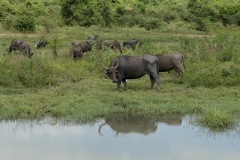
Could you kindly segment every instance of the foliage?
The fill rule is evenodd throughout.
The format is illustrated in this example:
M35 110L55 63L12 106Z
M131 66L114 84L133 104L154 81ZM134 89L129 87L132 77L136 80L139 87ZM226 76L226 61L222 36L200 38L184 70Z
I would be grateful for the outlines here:
M181 39L181 49L184 54L186 59L191 63L192 63L191 68L185 75L185 82L191 87L199 86L202 85L210 88L219 86L224 85L237 85L240 83L239 78L239 70L240 68L238 58L239 60L239 49L238 45L239 39L233 34L227 34L223 33L213 37L195 38L185 38Z
M3 58L0 66L1 70L0 83L1 86L23 87L21 86L28 87L39 87L56 84L55 83L55 82L53 74L53 70L46 61L46 60L39 59L35 59L33 60L26 57L14 57L17 55L14 55L10 57Z
M129 27L138 26L146 28L147 30L154 29L160 29L168 27L170 23L177 22L185 23L185 26L190 26L187 28L205 32L209 32L214 30L214 26L216 26L220 23L224 26L235 25L239 26L240 22L240 1L230 0L216 0L212 1L204 0L171 0L173 1L165 0L160 1L132 0L103 0L99 1L91 0L32 0L34 1L26 0L2 0L0 3L0 21L8 30L13 28L13 19L16 20L21 16L29 16L33 18L37 25L41 25L45 27L46 31L50 33L50 28L54 26L62 26L63 24L71 26L78 25L86 27L96 25L107 27L121 26L122 27ZM45 22L42 17L47 17Z
M15 29L21 32L31 32L35 31L35 22L33 18L29 16L19 16L14 23L13 26Z
M58 52L59 48L62 44L63 43L62 40L61 36L57 35L52 35L48 40L50 47L54 58L55 56L55 59L58 55Z
M233 127L235 122L233 116L229 113L221 111L223 112L221 112L216 108L207 108L204 110L204 114L198 120L200 124L206 127L208 127L215 130L220 130L232 127L232 125Z

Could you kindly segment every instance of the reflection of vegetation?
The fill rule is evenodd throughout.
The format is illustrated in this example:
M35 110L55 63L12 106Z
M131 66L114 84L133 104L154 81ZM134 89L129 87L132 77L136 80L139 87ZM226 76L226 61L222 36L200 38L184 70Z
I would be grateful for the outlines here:
M194 125L193 126L198 128L201 135L202 133L210 137L214 137L224 135L229 136L233 134L235 134L240 135L240 125L239 121L235 123L234 121L233 124L225 126L221 126L218 124L217 123L215 127L214 125L210 126L209 124L214 122L208 122L212 120L209 119L204 121L204 116L198 117L194 116L190 116L192 117L189 117L189 121L190 125ZM220 123L220 121L217 122Z
M213 108L206 108L203 113L198 119L199 124L205 127L207 127L211 130L213 131L217 131L226 130L234 127L235 125L235 120L232 114L225 112L217 110L219 109Z

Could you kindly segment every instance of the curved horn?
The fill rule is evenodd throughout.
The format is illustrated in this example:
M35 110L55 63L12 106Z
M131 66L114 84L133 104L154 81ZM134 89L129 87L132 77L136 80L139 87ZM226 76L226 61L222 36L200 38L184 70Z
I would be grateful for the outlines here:
M119 65L119 57L118 55L118 60L116 65L115 68L116 70Z
M101 67L105 70L109 69L108 68L103 66L102 63L103 56L101 56L100 61L101 62L99 62Z
M99 126L99 127L98 131L100 136L102 136L101 129L103 126L107 124L106 122L102 124Z
M118 61L115 67L116 70L119 65L119 63Z

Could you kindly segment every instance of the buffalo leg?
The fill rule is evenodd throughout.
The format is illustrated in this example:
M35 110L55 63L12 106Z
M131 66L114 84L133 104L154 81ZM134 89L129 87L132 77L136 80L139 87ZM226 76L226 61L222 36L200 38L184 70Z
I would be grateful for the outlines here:
M125 90L128 90L127 81L128 80L124 79L122 80L123 84L124 82Z
M178 72L178 77L183 77L183 72L181 68L179 67L177 67L176 70L177 74Z
M150 75L151 84L151 88L152 90L155 82L154 77Z
M157 90L159 93L160 89L160 81L158 77L156 80L155 78L155 80L157 84Z
M156 80L157 86L157 90L159 93L160 89L160 83L159 76L154 76L150 75L151 83L151 88L152 90L155 82Z
M9 48L9 52L11 53L13 49L12 46L12 44Z
M153 89L154 82L156 81L157 85L157 90L159 93L160 89L160 84L159 75L157 70L153 71L152 72L150 69L149 74L151 81L151 89Z
M117 84L117 89L119 92L120 89L121 81L118 81Z

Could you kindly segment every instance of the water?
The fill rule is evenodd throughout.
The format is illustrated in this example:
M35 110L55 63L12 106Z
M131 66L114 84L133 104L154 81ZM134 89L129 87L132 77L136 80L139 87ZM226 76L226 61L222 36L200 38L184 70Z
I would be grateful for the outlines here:
M118 117L105 120L100 120L94 124L86 124L82 125L70 124L63 124L48 118L38 122L0 122L0 159L5 160L147 160L145 159L154 160L164 159L169 160L218 160L240 160L240 134L236 130L223 133L216 133L206 132L202 128L190 125L188 118L178 119L180 118L164 119L152 119L144 120L140 117L133 120L129 117Z

